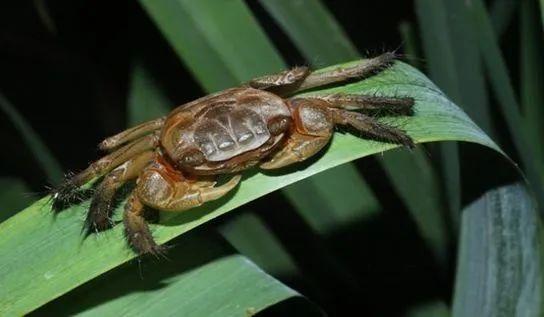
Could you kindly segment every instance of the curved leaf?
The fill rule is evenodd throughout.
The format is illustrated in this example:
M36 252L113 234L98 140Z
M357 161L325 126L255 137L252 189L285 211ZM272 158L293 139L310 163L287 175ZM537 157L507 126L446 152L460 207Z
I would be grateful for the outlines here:
M131 259L135 256L126 246L121 225L102 234L82 239L81 228L88 203L74 206L54 217L50 210L50 197L45 197L0 225L0 315L18 315L28 312L79 285ZM412 96L416 99L415 117L383 118L387 122L403 128L418 142L445 141L464 141L482 144L503 153L474 123L419 71L403 63L398 64L369 79L343 86L327 89L327 93L375 94L395 96ZM298 170L292 172L280 171L267 175L260 173L247 174L236 192L223 199L196 209L177 214L171 213L158 225L153 226L154 236L161 244L248 202L280 188L320 172L358 158L397 147L396 145L361 139L354 135L337 133L325 154L308 166L300 165ZM320 94L325 90L305 94Z
M505 317L510 316L542 316L543 254L543 233L537 210L532 199L522 184L501 187L488 192L463 211L458 262L453 310L453 316Z
M167 261L157 261L143 266L138 262L129 263L109 272L35 311L36 315L43 316L75 315L82 316L160 316L168 315L189 316L243 316L257 313L280 302L296 299L305 303L304 312L317 310L301 297L298 293L267 274L245 257L234 252L231 247L210 230L197 230L178 239Z

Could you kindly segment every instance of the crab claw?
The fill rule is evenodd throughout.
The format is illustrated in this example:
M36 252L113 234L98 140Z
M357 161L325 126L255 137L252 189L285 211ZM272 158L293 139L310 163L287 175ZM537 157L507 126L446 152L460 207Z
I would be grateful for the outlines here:
M165 175L163 171L153 169L145 172L138 183L137 190L138 196L144 204L163 211L182 211L199 206L208 201L215 200L223 196L236 187L241 179L241 175L236 175L223 185L215 187L213 182L205 181L192 181L185 179L174 179Z
M223 196L237 186L241 179L241 175L236 175L231 178L228 182L222 185L217 187L203 188L200 189L200 198L203 203L208 201L215 200Z

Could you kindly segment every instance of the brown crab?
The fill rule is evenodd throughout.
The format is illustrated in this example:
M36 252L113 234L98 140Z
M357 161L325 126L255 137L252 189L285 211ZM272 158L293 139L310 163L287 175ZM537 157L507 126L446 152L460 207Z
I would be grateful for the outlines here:
M277 74L256 78L241 86L216 93L178 107L165 117L143 123L104 140L100 145L100 149L111 152L65 182L53 195L55 202L62 202L68 199L78 187L97 177L105 176L95 190L86 221L89 228L98 231L112 226L111 217L114 194L127 181L136 180L136 187L130 194L123 217L125 232L129 245L139 253L158 253L162 248L154 241L144 217L145 206L164 211L183 211L221 197L236 187L241 178L239 172L257 165L263 169L274 169L305 160L318 152L330 141L335 125L347 125L371 138L413 147L413 141L404 131L382 123L360 112L382 110L395 115L411 115L414 102L413 98L338 94L307 97L288 97L302 90L370 76L391 65L396 57L393 53L386 53L377 57L360 61L353 66L315 73L304 67L299 67ZM215 177L221 174L234 175L225 184L216 187Z

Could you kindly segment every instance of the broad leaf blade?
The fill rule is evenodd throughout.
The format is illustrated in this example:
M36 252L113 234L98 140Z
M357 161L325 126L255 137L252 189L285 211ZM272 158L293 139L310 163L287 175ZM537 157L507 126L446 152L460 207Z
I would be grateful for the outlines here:
M463 211L453 311L453 315L461 317L468 316L496 317L519 316L542 316L543 264L543 232L536 207L523 185L510 185L491 190L469 206Z
M88 202L70 208L54 217L51 211L50 197L45 197L0 225L0 299L0 315L21 315L36 308L87 281L127 261L135 256L125 245L122 227L118 226L98 236L93 235L84 240L81 233L82 223L88 207ZM386 120L403 127L418 143L444 140L473 142L484 145L502 153L498 147L457 107L433 84L422 74L404 63L398 63L391 68L367 80L327 90L328 93L377 94L389 95L399 93L414 97L416 101L416 116L409 118L390 118ZM288 174L269 175L259 174L247 174L237 191L226 198L193 210L177 214L169 214L161 225L153 225L153 233L158 242L163 243L252 200L285 186L323 171L361 157L381 152L396 147L396 145L361 139L349 134L336 134L327 152L310 166Z
M176 241L176 246L170 250L168 260L149 263L132 262L108 273L36 311L37 315L117 316L162 316L166 315L189 316L243 316L257 313L275 304L288 299L301 298L298 293L271 277L246 258L236 253L214 234L205 231L192 233Z

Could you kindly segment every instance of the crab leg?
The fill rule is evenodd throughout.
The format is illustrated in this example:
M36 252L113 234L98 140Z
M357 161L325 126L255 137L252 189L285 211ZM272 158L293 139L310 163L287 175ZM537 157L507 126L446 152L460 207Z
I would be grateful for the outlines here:
M131 195L126 205L123 218L126 236L131 247L137 252L141 254L149 253L154 254L160 254L161 250L154 240L151 234L147 223L144 218L144 204L157 209L165 211L183 211L201 205L206 202L217 199L223 196L231 190L239 183L241 176L237 175L223 185L215 188L210 182L192 182L185 180L180 180L174 182L166 176L156 172L151 171L151 173L145 174L139 180L137 189Z
M53 209L58 210L62 210L66 203L71 201L77 189L94 178L102 176L133 157L141 153L155 148L159 139L158 133L154 133L139 139L130 143L108 155L103 157L97 161L93 162L90 166L83 171L68 179L56 189L53 194Z
M109 137L104 140L98 145L101 150L110 150L119 146L127 142L134 140L152 132L161 128L163 125L166 117L163 117L150 121L145 122L132 128L125 130L122 132L113 136Z
M140 254L148 254L159 255L163 252L162 247L157 244L153 238L144 216L145 207L141 201L137 196L135 192L130 195L126 204L123 216L123 220L126 238L130 247Z
M309 67L297 67L275 74L262 76L262 77L255 78L249 81L249 86L253 88L260 89L266 89L268 88L289 85L299 82L305 78L310 72Z
M311 73L302 81L297 90L298 91L344 81L351 79L367 77L376 73L391 65L396 57L394 53L388 52L373 58L361 60L360 62L350 67L343 67L328 71Z
M89 167L79 174L74 177L75 180L79 186L89 181L93 178L102 176L129 159L140 153L153 149L157 144L159 139L158 134L151 134L126 145L110 154L92 163Z
M175 170L159 156L154 161L145 168L138 180L136 188L132 193L126 205L123 220L125 227L125 233L130 246L137 252L141 254L149 253L157 255L161 253L161 249L154 240L144 217L144 206L148 206L159 210L179 212L199 206L206 202L220 198L233 189L239 182L242 176L236 175L223 185L215 187L215 182L207 180L200 181L186 179L179 171Z
M149 162L151 162L155 154L152 150L140 154L122 164L106 175L103 180L97 188L92 200L88 214L85 222L88 230L101 231L113 226L110 220L115 194L120 187L128 181L137 178L139 174Z
M327 95L322 95L303 98L305 99L325 101L330 107L339 108L350 110L361 110L380 111L382 110L388 113L397 114L409 115L413 113L414 99L410 97L386 97L366 95L342 94L331 94Z
M413 139L403 131L394 127L383 124L371 117L357 112L331 108L333 119L336 124L347 125L351 126L359 131L376 139L404 145L412 149L415 145Z

